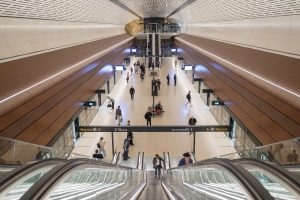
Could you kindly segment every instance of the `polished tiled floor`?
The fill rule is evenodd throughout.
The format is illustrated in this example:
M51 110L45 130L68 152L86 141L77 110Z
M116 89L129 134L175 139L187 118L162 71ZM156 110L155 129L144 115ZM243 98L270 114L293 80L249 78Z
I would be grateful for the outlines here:
M158 97L155 97L155 102L161 101L165 111L161 116L155 117L152 121L152 125L186 125L190 117L193 116L198 120L197 125L213 125L217 123L187 77L183 70L175 67L173 58L164 58L162 61L162 69L157 69L158 75L162 82ZM116 106L120 105L123 113L123 125L126 125L127 120L131 120L131 125L146 125L144 115L148 106L152 104L151 87L151 77L147 68L144 82L140 80L139 75L132 75L128 84L125 81L125 72L109 96L114 98L116 102ZM135 156L140 152L145 152L146 157L151 158L155 153L162 154L162 152L170 152L170 156L175 160L179 159L184 152L191 151L192 147L192 136L187 133L134 133L134 141L135 145L130 148L130 155ZM235 151L229 139L222 133L197 133L196 146L196 159L200 160L230 153ZM106 148L108 161L112 156L111 137L111 133L85 133L83 137L78 141L76 147L73 152L76 153L91 156L94 151L98 140L102 135L107 142ZM106 106L106 101L90 125L117 125L114 115ZM114 133L116 151L122 151L123 141L127 133ZM192 96L192 107L186 104L186 94L190 89ZM134 100L130 100L129 89L132 85L136 91ZM171 79L169 87L166 83L166 76L169 72ZM177 73L177 87L173 83L173 74ZM133 58L131 64L138 58Z

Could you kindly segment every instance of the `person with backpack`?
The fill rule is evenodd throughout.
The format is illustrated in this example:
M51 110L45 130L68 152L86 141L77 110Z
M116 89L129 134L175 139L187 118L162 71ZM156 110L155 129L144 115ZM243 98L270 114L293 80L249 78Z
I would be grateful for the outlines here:
M145 116L144 116L146 120L147 126L150 125L151 127L151 122L152 114L151 109L148 109L148 112L146 112Z
M189 104L192 106L191 101L191 95L189 90L188 93L186 96L186 97L188 101L186 104L186 105Z
M129 91L131 98L132 101L134 98L135 90L132 85Z
M128 130L127 134L127 138L131 138L130 143L130 145L134 145L133 141L134 135L133 137L133 132L130 130ZM130 120L128 120L127 125L128 126L130 126Z
M115 103L114 99L108 96L109 103L108 103L107 107L111 107L113 112L114 109L114 105Z
M164 159L162 159L157 153L153 159L153 166L155 170L155 177L158 177L159 180L161 175L161 170L163 167L162 161L164 161Z

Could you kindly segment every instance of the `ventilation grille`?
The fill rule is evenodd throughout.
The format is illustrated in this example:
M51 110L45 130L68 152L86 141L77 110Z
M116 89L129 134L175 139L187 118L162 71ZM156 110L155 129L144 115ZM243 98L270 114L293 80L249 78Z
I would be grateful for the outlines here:
M69 21L84 22L106 24L125 24L132 20L136 18L135 16L123 9L122 9L108 0L0 0L0 16L12 17L25 18L31 18L52 20Z
M181 21L188 23L202 23L209 22L228 21L245 19L254 18L271 17L291 15L300 15L300 0L197 0L179 12L172 16L173 17Z
M184 3L187 1L185 0L119 0L120 2L142 17L164 17L170 14Z

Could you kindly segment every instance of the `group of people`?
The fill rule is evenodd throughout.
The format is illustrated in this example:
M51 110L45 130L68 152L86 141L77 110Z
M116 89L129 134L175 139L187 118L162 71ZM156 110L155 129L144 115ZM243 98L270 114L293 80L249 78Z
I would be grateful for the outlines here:
M163 168L165 160L157 154L155 154L155 156L152 161L153 165L153 167L155 170L155 178L156 176L159 180L160 179L161 173L161 169ZM191 164L193 164L193 159L192 161L191 156L189 152L187 152L183 154L183 158L179 160L178 166L187 166Z
M175 73L173 76L174 84L175 87L177 82L177 77ZM168 73L166 77L167 81L167 85L170 85L170 76Z

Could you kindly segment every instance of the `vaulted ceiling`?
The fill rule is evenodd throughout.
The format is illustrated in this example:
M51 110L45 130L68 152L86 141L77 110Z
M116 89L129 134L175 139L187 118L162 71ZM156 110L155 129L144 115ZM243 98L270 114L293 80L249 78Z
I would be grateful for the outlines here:
M169 17L174 18L187 24L202 23L222 21L230 21L244 19L274 17L279 16L296 15L300 15L300 0L243 0L239 1L233 0L25 0L0 0L0 16L5 17L30 18L38 19L64 21L72 21L89 23L108 24L125 24L139 17L166 17L173 14Z

